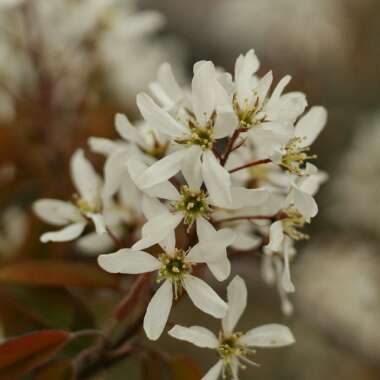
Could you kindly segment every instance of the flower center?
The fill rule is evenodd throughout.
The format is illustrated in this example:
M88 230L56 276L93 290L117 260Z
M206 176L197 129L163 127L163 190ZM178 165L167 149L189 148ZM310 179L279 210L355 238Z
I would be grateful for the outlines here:
M181 187L180 191L181 197L179 201L175 205L176 210L183 212L184 216L184 223L191 226L197 217L209 214L210 210L209 206L206 200L206 194L202 191L191 191L187 185Z
M318 157L315 155L310 155L306 152L311 148L307 147L302 148L298 145L302 142L302 138L296 137L289 141L285 148L285 152L282 157L280 165L290 172L298 175L302 175L302 170L306 164L306 160L314 159Z
M253 354L257 351L249 349L244 345L240 343L240 338L242 335L242 333L234 333L230 335L226 336L221 332L219 338L219 343L218 352L220 357L223 362L224 366L223 371L223 379L226 375L226 369L230 374L230 375L234 376L234 371L232 359L234 358L238 359L239 366L244 369L247 367L242 363L244 363L255 366L258 364L248 359L248 355Z
M303 228L306 222L304 218L296 209L292 207L284 211L286 217L281 220L284 232L294 240L305 240L309 239L309 235L303 233L298 230L299 228Z
M194 114L189 109L187 111L189 118L187 122L190 133L188 137L183 138L179 138L175 140L178 144L185 144L189 146L194 145L200 146L202 150L208 150L212 149L214 141L213 130L216 118L216 112L213 112L211 116L207 122L204 126L199 125Z
M101 211L101 207L97 205L93 205L88 202L82 198L76 197L74 197L75 199L76 206L79 208L80 212L84 215L96 213L98 213Z
M155 134L152 131L151 133L153 141L150 147L148 148L143 147L139 145L139 149L144 153L158 160L162 159L166 155L169 144L170 143L160 143L157 138Z
M191 263L186 261L186 256L184 251L177 248L172 256L166 253L162 253L159 257L160 263L161 261L161 266L159 270L158 279L159 282L163 280L169 280L172 282L174 289L175 299L177 299L179 294L181 294L183 286L183 279L185 275L191 273L192 268Z
M256 97L256 100L254 104L249 104L248 100L245 100L243 107L241 107L238 101L236 94L234 95L233 100L233 107L236 115L238 116L240 124L240 128L248 129L253 127L258 126L266 119L266 114L262 111L263 107L259 105L259 98L257 92L253 92Z

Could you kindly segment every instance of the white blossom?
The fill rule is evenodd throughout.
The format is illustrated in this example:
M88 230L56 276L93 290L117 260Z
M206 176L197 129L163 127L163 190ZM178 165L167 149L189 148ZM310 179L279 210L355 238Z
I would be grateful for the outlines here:
M58 242L74 240L81 235L89 221L92 221L98 234L102 234L106 232L106 228L102 212L102 201L101 196L102 184L101 180L90 163L85 157L83 151L79 149L73 155L71 159L71 176L75 187L78 193L74 195L73 203L54 199L41 199L35 202L33 206L34 212L43 220L48 223L58 226L64 226L61 230L44 233L41 237L42 242L56 241Z
M237 380L240 367L245 369L245 364L257 366L258 365L247 357L255 353L254 347L264 348L283 347L294 343L295 340L290 330L286 327L282 325L274 324L265 325L254 328L245 333L235 332L235 328L239 320L247 305L247 289L243 280L237 275L231 282L227 288L228 310L226 315L222 320L222 329L217 337L210 330L199 326L185 327L178 325L174 326L169 332L172 337L192 343L199 347L216 350L219 356L219 360L202 378L202 380L217 380L222 374L224 378L228 373L233 379Z
M99 265L108 272L114 273L137 274L158 271L158 282L163 281L148 305L144 320L144 330L150 339L155 340L159 338L167 322L172 305L173 298L177 299L184 289L196 307L216 318L222 318L226 313L227 305L207 283L191 274L194 265L201 263L212 263L220 259L218 249L214 251L210 250L210 246L221 247L220 234L214 236L205 242L201 241L187 252L175 247L175 238L173 233L159 243L163 251L157 258L146 252L125 248L111 254L99 255L98 260Z

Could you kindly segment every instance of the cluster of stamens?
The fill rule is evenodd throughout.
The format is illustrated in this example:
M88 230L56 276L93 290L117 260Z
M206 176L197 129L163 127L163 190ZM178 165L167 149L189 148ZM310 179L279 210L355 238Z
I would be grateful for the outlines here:
M190 190L188 186L183 185L180 190L181 198L175 205L176 210L184 212L184 223L191 226L198 216L203 216L209 214L210 210L209 206L206 200L206 194L202 191L194 191Z
M81 198L76 195L74 195L75 204L83 215L84 215L102 212L101 211L101 206L99 205L95 205L91 204L82 198Z
M186 255L184 251L176 248L174 254L163 253L158 257L161 263L161 267L160 267L157 281L159 282L163 280L169 280L172 282L174 289L174 297L176 300L182 292L183 286L183 280L185 275L190 273L192 268L190 263L186 261Z
M151 147L147 148L143 147L139 145L139 149L144 153L158 160L159 160L165 157L169 144L167 143L163 144L159 142L155 134L152 132L153 143Z
M285 152L282 157L281 163L280 165L290 172L298 175L302 175L306 160L310 160L318 157L315 155L309 155L307 152L311 149L308 147L304 147L302 148L298 145L302 142L302 138L296 137L289 141L285 148Z
M214 112L205 126L200 126L196 120L194 116L191 116L188 122L188 127L190 131L190 135L187 137L174 140L179 144L185 144L190 146L192 145L196 145L200 146L202 150L208 150L212 149L214 143L213 130L215 122L216 116L216 112Z
M236 93L233 98L233 107L236 115L238 116L240 124L240 128L244 129L248 129L253 127L258 126L265 121L266 116L264 112L262 111L263 107L259 107L259 98L257 93L255 90L254 95L256 96L256 100L253 105L249 105L247 100L244 101L245 105L241 108L237 99Z
M220 357L223 362L224 366L223 371L223 378L227 377L226 376L226 371L228 371L230 375L234 376L232 365L232 358L240 359L240 360L247 364L256 366L257 364L247 358L248 354L255 354L255 351L248 348L240 342L240 338L242 335L242 333L234 333L226 336L222 331L219 336L219 343L218 352ZM243 370L247 367L239 361L239 365Z
M309 235L306 234L299 231L298 229L303 228L306 222L303 216L295 209L295 208L291 207L283 212L287 215L281 220L284 232L290 237L295 240L305 240L309 239Z

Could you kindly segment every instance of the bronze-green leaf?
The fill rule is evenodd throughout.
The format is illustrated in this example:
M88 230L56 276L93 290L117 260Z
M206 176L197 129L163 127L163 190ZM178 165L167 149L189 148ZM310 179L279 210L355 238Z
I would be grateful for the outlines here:
M119 283L117 276L109 274L101 270L100 268L93 264L52 259L54 260L31 260L11 263L0 268L0 283L7 283L33 285L46 286L74 286L91 288L100 287L117 288Z
M41 330L30 334L14 338L4 342L0 347L0 380L16 380L28 373L33 369L38 367L44 364L58 352L70 338L70 333L60 330Z

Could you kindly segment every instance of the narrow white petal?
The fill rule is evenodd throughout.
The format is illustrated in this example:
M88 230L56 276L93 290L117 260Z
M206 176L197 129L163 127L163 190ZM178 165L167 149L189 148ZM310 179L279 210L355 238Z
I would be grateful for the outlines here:
M179 137L188 132L185 126L178 122L168 113L157 105L150 96L144 93L138 94L136 99L138 107L145 120L153 127L155 127L162 133L174 137Z
M223 367L223 361L219 360L202 378L201 380L217 380L221 374Z
M145 143L137 128L132 125L125 114L117 113L115 117L115 126L117 131L122 138L127 141L135 143L140 145L145 146Z
M110 250L114 247L114 242L108 234L100 235L95 232L89 233L77 240L76 245L77 248L84 253L90 255L98 255L102 253L106 252Z
M197 235L199 240L206 240L211 238L214 237L216 230L212 224L210 222L203 218L197 218L196 223Z
M276 221L271 225L269 235L269 243L266 247L270 250L276 252L280 251L283 242L284 236L283 228L282 226L282 222L280 221Z
M137 181L142 189L146 189L151 187L155 185L166 181L175 175L180 171L181 165L182 160L186 152L186 149L182 149L161 159L153 164L138 177Z
M320 106L315 106L310 109L298 122L295 129L295 135L303 140L300 145L302 147L310 146L313 143L325 126L327 121L327 112L325 108Z
M213 204L220 207L225 207L231 204L232 199L231 194L231 180L230 175L226 169L220 165L214 154L210 151L208 151L203 154L202 168L201 166L203 179Z
M112 273L137 274L149 272L160 269L160 262L155 257L143 251L136 251L128 248L124 248L114 253L100 255L98 258L98 264L106 271Z
M235 72L235 78L237 89L238 98L240 106L242 106L246 103L250 104L253 96L253 92L251 86L251 82L253 74L258 70L259 66L259 62L255 53L252 48L243 58L236 62L237 69Z
M238 229L236 232L235 230L236 236L235 240L232 244L232 247L237 250L252 250L258 247L260 244L262 240L260 237L256 236L251 232L239 231Z
M232 203L227 208L236 209L247 207L255 207L259 206L265 202L266 202L269 196L269 192L266 188L258 189L249 189L242 187L232 187L231 189Z
M304 217L308 221L313 217L317 215L318 211L318 206L315 200L311 195L307 193L302 191L295 186L292 190L290 199L292 199L296 208Z
M227 289L227 298L228 308L226 316L222 320L223 331L229 333L234 331L235 327L246 307L247 303L247 288L245 283L243 279L239 276L235 276L228 286Z
M216 73L214 65L211 61L206 61L198 65L192 81L192 100L193 110L196 116L197 120L201 125L205 125L210 118L215 108L215 93Z
M175 102L179 100L183 97L183 92L181 88L177 82L172 71L170 63L163 63L160 67L158 71L158 79L166 94Z
M100 183L100 179L90 162L85 158L84 153L82 149L78 149L73 155L70 162L71 174L73 182L81 198L92 205L97 202L99 195Z
M218 112L216 118L214 128L214 132L213 134L214 138L219 139L226 137L232 134L235 129L237 128L238 124L238 119L236 115L233 111L229 112Z
M104 218L102 214L89 213L88 216L92 221L94 223L95 229L97 234L101 235L106 233L106 227Z
M109 139L103 138L94 137L90 137L88 141L89 146L92 152L93 152L107 156L111 154L115 151L120 147L119 143Z
M289 238L287 238L284 243L284 266L281 280L281 284L283 288L287 293L291 293L295 291L295 287L291 279L290 268L289 259L290 261L290 252L295 249L292 246L292 240Z
M198 191L202 185L201 164L201 160L200 160L202 153L202 149L198 146L193 146L188 148L182 162L181 170L184 177L191 190Z
M204 348L208 348L215 349L219 346L219 341L211 331L203 327L197 326L185 327L178 325L176 325L167 333L171 336L177 339L189 342L199 347Z
M181 221L183 217L181 213L170 214L160 215L150 220L143 226L142 231L142 239L135 243L132 248L135 249L144 249L158 243L162 241L172 233Z
M227 256L227 255L223 257L216 261L211 262L207 262L207 265L212 274L213 274L218 281L222 281L226 280L229 276L231 272L231 263Z
M180 195L178 191L173 184L168 181L165 181L144 189L142 190L151 197L154 197L171 200L178 200ZM143 173L148 169L147 165L141 161L136 159L129 159L127 165L129 173L132 179L136 186L142 189L143 183L141 180L141 175Z
M146 195L144 195L142 199L142 210L147 220L153 219L154 217L165 214L170 214L169 210L167 208L163 203L158 200L154 198L152 198Z
M275 101L279 100L279 99L282 94L284 90L291 80L292 79L290 75L287 75L281 79L275 88L272 94L271 98L269 102Z
M71 222L81 220L82 216L76 206L69 202L65 202L60 200L50 199L41 199L34 202L33 206L33 210L38 217L44 221L51 224L60 226L61 225L65 225Z
M148 306L144 319L144 329L146 334L148 338L152 340L156 340L159 338L163 331L167 322L172 305L173 299L172 285L170 281L166 280L156 292L152 298Z
M41 242L46 243L51 241L52 242L61 242L73 240L80 236L84 229L87 223L83 222L79 222L79 223L72 224L60 230L53 232L44 233L40 238Z
M294 343L295 341L294 337L288 327L282 325L276 324L268 324L253 329L249 331L240 338L241 342L245 344L252 347L263 347L265 348L286 346Z
M223 318L226 313L227 309L227 305L211 287L207 283L200 279L191 275L187 275L184 279L184 287L189 297L193 301L194 305L206 313L211 315L217 318Z
M258 84L257 90L259 99L259 103L258 105L260 108L263 104L267 96L271 86L273 79L273 75L272 71L269 71L268 73L263 76L260 80Z
M104 179L103 196L106 198L110 198L118 191L120 187L122 182L123 176L128 175L127 170L126 162L130 155L130 151L126 150L118 150L110 155L107 159L104 166Z

